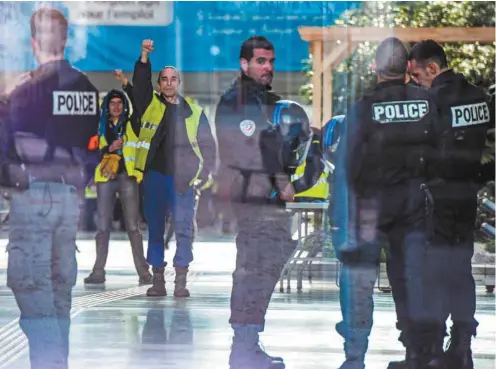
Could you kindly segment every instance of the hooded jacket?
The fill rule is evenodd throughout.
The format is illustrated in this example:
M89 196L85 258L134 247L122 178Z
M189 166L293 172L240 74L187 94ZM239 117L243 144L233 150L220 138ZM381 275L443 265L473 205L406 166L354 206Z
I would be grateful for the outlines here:
M102 155L109 153L109 147L116 139L123 138L123 147L113 152L121 157L117 173L122 173L126 171L129 176L136 176L134 167L136 147L138 140L135 129L136 122L136 118L133 114L133 109L130 103L128 95L124 92L117 90L111 90L104 99L101 105L102 110L98 132L99 142L99 148ZM123 111L115 123L112 121L109 110L109 102L115 98L119 98L123 103ZM95 181L100 182L104 182L108 180L101 176L99 172L100 168L98 167L95 173ZM132 86L128 84L124 89L132 93Z

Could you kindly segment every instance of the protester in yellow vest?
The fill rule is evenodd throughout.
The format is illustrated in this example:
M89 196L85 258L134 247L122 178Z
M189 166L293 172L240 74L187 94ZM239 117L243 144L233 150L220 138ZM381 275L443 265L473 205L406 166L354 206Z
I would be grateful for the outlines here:
M141 124L136 155L135 169L144 174L143 183L144 207L149 233L147 260L153 267L153 285L147 292L147 296L166 296L164 273L164 237L166 218L171 213L176 235L176 253L172 262L176 273L174 297L189 297L189 292L186 286L189 266L193 259L192 242L195 213L195 193L209 181L215 164L215 143L209 123L200 106L186 100L177 93L181 82L178 70L171 66L160 69L157 84L158 93L153 90L149 53L153 51L153 40L144 40L142 44L141 56L135 65L133 80L133 100L141 118Z
M143 238L139 226L139 190L138 183L142 178L141 173L135 171L135 159L138 140L135 130L139 129L139 120L129 103L127 94L132 95L132 85L128 83L122 73L118 71L117 76L123 83L125 93L117 90L113 90L109 92L102 103L101 110L101 117L98 135L99 141L99 148L102 154L102 160L96 169L94 179L97 191L98 230L96 236L96 260L91 274L85 279L85 283L89 284L93 283L97 284L105 282L105 267L108 254L111 224L117 194L121 202L125 220L126 228L131 245L134 262L139 278L139 284L151 284L152 276L144 256Z

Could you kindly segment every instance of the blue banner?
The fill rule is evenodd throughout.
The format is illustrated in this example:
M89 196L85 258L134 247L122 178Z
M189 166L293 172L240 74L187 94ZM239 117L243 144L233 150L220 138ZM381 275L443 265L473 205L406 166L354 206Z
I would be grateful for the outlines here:
M278 71L301 71L302 60L308 57L308 44L300 39L298 26L331 26L344 11L359 6L360 2L287 1L242 1L128 2L95 1L67 2L11 2L1 1L0 8L0 70L14 71L32 69L36 65L31 51L29 22L32 12L42 5L49 4L61 10L70 23L67 57L75 66L84 71L110 71L116 69L131 70L140 53L142 39L154 39L155 49L150 58L155 71L166 65L176 65L181 71L196 72L239 70L239 51L241 43L250 36L263 35L275 44L276 52L276 67Z

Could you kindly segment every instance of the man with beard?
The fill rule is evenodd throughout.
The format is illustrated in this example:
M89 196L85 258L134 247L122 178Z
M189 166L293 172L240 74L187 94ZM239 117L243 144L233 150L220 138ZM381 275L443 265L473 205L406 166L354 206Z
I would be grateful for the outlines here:
M294 143L309 142L310 126L305 112L297 103L282 100L271 91L275 57L274 47L265 37L255 36L245 41L241 47L239 58L241 74L223 94L217 106L215 122L221 163L218 178L220 200L224 207L231 207L237 219L239 231L236 240L237 253L236 268L233 274L230 323L234 331L234 337L229 363L231 369L281 369L285 367L282 359L269 356L259 347L259 333L264 331L266 311L284 264L294 250L295 244L291 237L290 216L280 204L293 199L295 194L306 190L313 186L321 174L319 161L317 171L314 165L307 164L304 175L293 183L290 182L290 174L286 164L293 160L284 160L283 146L289 148L288 155L296 155ZM269 194L275 189L278 194L274 200ZM307 170L312 172L309 176Z

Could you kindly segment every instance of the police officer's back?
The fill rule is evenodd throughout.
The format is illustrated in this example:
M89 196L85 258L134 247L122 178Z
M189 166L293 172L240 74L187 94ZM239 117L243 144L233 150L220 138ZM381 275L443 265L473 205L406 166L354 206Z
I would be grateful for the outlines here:
M430 248L438 255L432 262L436 283L432 284L434 300L424 307L434 313L439 325L444 326L449 315L453 322L450 345L445 355L446 367L453 369L473 369L471 346L471 337L475 336L478 323L475 319L476 303L475 283L472 273L472 258L474 250L474 231L477 212L477 195L480 185L481 160L489 128L494 126L494 117L483 91L467 81L463 75L457 74L449 68L446 55L442 47L433 40L426 40L415 45L410 55L412 75L423 85L428 88L440 112L440 118L435 128L437 149L435 159L430 170L434 178L428 183L435 203L432 220L433 228Z
M468 82L464 76L449 70L438 76L433 82L430 91L437 99L442 118L436 128L438 132L437 136L443 138L437 142L440 150L438 159L432 175L447 181L446 186L450 187L449 195L442 189L442 193L451 197L451 201L458 199L462 201L468 200L467 207L467 222L460 222L450 231L446 229L444 231L457 233L455 239L460 232L472 232L475 221L477 198L476 194L479 188L476 183L482 167L481 160L487 136L491 115L490 110L482 90ZM465 223L466 227L460 230L461 223ZM468 196L461 196L464 192Z
M459 242L473 231L477 201L478 182L482 166L481 160L487 136L487 131L491 127L493 118L486 96L481 89L470 83L462 74L458 74L448 67L443 48L434 41L428 40L415 45L411 54L412 72L414 77L427 87L431 95L435 100L440 113L440 118L435 127L437 150L435 160L429 168L430 175L434 178L430 186L436 202L436 231L446 237L446 242Z
M350 186L360 196L374 195L388 189L403 185L413 178L423 179L427 174L427 162L432 153L434 145L433 129L437 114L433 101L426 90L410 84L405 84L403 78L390 78L385 77L377 85L373 92L360 99L348 114L346 122L347 128L348 177ZM385 223L392 220L387 211L383 211L378 214L380 223ZM389 65L377 65L377 68L385 68L389 74L394 72ZM385 201L381 203L381 209L394 204L389 201ZM402 205L398 203L396 211ZM397 68L402 68L400 63ZM401 75L400 70L396 72Z
M71 299L72 288L77 278L76 247L75 242L79 217L79 193L86 186L87 145L98 128L98 93L87 77L63 59L68 27L67 21L61 13L51 8L43 8L34 13L31 19L32 47L40 67L31 73L31 79L12 92L9 98L3 137L7 137L2 146L2 182L13 189L9 228L9 261L7 273L7 283L14 293L21 313L20 324L29 341L31 368L66 368L68 355Z
M338 147L332 192L341 198L333 197L332 224L334 231L333 240L337 255L343 263L340 288L343 319L337 326L337 331L344 337L346 360L341 368L363 367L372 325L373 306L372 298L383 241L389 244L394 263L388 262L388 273L396 306L398 326L405 325L409 318L408 314L403 262L403 250L416 248L421 252L424 240L424 197L419 187L426 176L426 165L434 145L432 130L436 116L436 110L427 92L410 84L405 84L405 74L407 69L408 53L401 41L395 38L388 38L381 43L376 51L376 66L377 84L374 90L352 105L343 124L344 136Z

